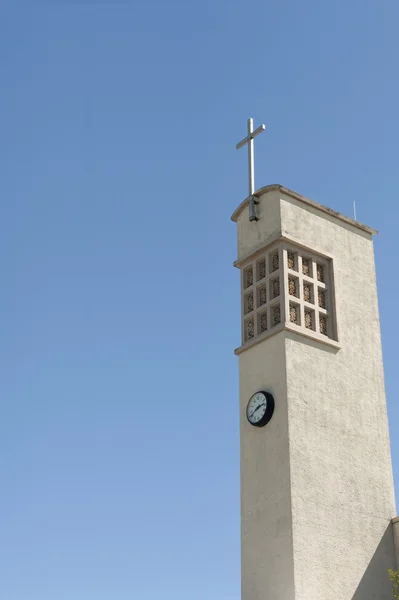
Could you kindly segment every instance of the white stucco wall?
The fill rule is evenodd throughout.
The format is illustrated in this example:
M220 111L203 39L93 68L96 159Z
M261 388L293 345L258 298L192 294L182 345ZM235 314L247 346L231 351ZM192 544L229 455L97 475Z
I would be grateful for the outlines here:
M287 394L285 372L285 346L283 334L278 334L268 340L267 347L262 344L252 347L240 357L240 421L241 443L241 505L242 569L242 598L246 600L264 600L269 599L294 600L294 582L290 486ZM246 408L249 398L258 390L269 391L277 400L274 414L267 428L257 428L250 425L246 418Z
M274 190L259 198L259 204L256 211L263 216L258 222L250 222L248 218L248 207L244 212L237 222L237 259L241 260L245 258L252 252L263 247L271 242L276 236L280 235L281 231L280 195L278 190Z
M330 217L322 215L312 208L305 209L295 200L283 197L281 203L282 233L309 247L334 256L334 270L337 318L339 328L341 349L337 352L293 334L286 334L286 357L290 448L291 483L296 599L319 600L352 599L367 570L373 569L372 580L362 592L361 599L390 598L391 588L386 575L387 568L395 566L392 535L390 521L395 515L394 493L386 406L376 284L372 241L370 236ZM327 586L333 572L337 575L333 586ZM384 538L387 528L391 532Z
M242 546L243 600L289 600L366 600L391 598L391 587L387 577L387 569L396 567L391 520L395 515L394 494L384 384L373 248L370 234L284 194L273 191L261 197L262 220L249 224L247 214L243 213L238 220L239 258L245 257L279 234L320 253L333 256L340 350L287 331L279 333L240 354L240 383L242 495ZM245 406L251 394L262 388L272 389L276 400L276 414L265 428L257 429L246 423Z

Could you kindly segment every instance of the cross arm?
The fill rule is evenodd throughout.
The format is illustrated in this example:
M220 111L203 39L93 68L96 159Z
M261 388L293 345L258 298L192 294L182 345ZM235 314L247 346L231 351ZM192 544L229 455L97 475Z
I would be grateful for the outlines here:
M254 131L243 139L236 145L236 149L239 149L245 145L252 139L256 137L258 135L263 131L265 130L265 126L266 125L262 124Z

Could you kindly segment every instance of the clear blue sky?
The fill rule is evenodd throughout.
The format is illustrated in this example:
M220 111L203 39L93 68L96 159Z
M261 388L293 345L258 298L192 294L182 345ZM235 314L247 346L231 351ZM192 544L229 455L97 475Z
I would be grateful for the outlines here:
M399 187L398 150L399 130L398 36L399 6L397 0L305 1L206 0L199 3L157 0L131 4L63 4L0 8L0 187L1 359L0 468L1 495L0 600L204 600L240 600L239 529L238 364L233 351L240 341L238 272L231 267L235 256L235 227L228 218L246 194L246 151L235 152L235 144L244 134L249 115L269 128L257 141L257 186L278 182L350 216L355 198L359 219L381 231L375 242L388 402L397 493L399 482L399 413L397 382L399 323L397 318Z

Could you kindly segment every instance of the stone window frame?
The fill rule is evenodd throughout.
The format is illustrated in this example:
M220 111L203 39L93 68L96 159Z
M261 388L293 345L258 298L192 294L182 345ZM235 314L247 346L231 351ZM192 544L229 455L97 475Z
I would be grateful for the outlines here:
M241 271L241 288L242 306L241 313L242 335L242 344L247 344L266 337L284 328L327 342L337 342L337 333L333 273L333 259L288 241L284 240L259 251L243 264ZM272 298L273 280L279 277L280 294ZM259 289L266 285L266 303L259 304ZM303 273L302 264L304 259L310 260L310 274ZM322 266L324 271L324 281L317 280L317 265ZM266 268L264 277L259 278L259 265L264 259ZM272 270L272 256L278 253L278 269ZM304 284L310 286L310 300L304 299ZM318 297L319 289L324 295L325 307L319 306ZM274 311L277 306L280 310L280 321L276 322L273 319ZM252 293L252 310L248 311L248 304L246 297ZM246 274L252 267L252 282L249 286ZM299 323L291 321L290 314L299 318ZM326 334L322 331L320 325L324 322L326 326ZM290 289L295 291L295 295L290 294ZM267 329L262 328L267 320ZM295 259L292 265L292 253ZM266 312L266 318L260 318ZM290 266L287 264L290 257Z

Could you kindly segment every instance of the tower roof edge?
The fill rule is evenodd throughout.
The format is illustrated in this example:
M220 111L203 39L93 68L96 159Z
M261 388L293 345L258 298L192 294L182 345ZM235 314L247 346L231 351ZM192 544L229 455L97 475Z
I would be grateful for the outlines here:
M271 191L278 190L282 193L295 199L307 205L317 209L323 212L372 235L376 235L378 231L372 228L323 205L279 184L272 184L259 188L254 194L254 196L259 197ZM237 208L232 215L230 219L234 222L237 222L240 215L249 203L251 197L246 197Z

